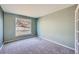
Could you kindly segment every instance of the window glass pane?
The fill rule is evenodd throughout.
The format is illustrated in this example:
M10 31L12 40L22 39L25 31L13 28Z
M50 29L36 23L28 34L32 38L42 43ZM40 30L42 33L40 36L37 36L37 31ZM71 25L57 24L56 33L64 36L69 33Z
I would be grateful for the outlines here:
M29 19L20 18L16 18L16 36L27 35L31 34L31 20Z

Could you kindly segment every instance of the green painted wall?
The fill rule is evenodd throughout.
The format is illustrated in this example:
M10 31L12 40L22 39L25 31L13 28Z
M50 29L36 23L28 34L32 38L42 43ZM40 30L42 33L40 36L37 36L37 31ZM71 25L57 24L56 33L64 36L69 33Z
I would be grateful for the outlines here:
M69 47L74 48L76 47L74 47L75 43L75 31L74 33L75 29L74 25L75 17L74 19L75 15L74 12L75 14L75 10L76 6L71 6L73 7L69 7L58 11L50 14L42 17L40 19L39 17L38 26L38 35L41 37L47 38L49 40L54 41Z
M31 19L32 21L32 32L33 36L36 36L36 24L35 20L37 19L29 17L20 15L13 14L4 12L4 42L7 42L17 40L16 36L15 35L15 27L16 29L15 25L15 21L16 17L27 18ZM26 36L26 35L25 34L25 36Z
M7 41L11 40L15 40L15 15L6 13L4 13L4 42Z
M0 6L0 48L2 46L3 38L3 12Z

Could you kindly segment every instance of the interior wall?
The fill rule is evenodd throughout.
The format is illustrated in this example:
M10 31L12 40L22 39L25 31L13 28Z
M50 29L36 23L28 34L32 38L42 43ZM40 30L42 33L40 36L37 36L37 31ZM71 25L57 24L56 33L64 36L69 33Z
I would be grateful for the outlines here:
M3 12L0 6L0 48L2 46L3 40Z
M17 36L15 35L16 33L15 34L16 30L15 32L16 28L15 25L16 27L15 23L16 17L28 18L25 16L23 16L9 13L4 12L4 42L8 42L13 41L19 39L15 37ZM35 21L37 19L31 18L30 18L32 21L32 35L35 36L36 36L36 28L35 30L36 26ZM23 39L23 37L20 37L20 39ZM28 36L26 35L25 35L26 37Z
M15 40L15 16L11 14L5 13L4 14L4 42L7 41L11 40Z
M74 19L75 15L74 12L75 14L75 10L76 6L71 6L73 7L69 7L58 11L45 16L39 18L38 23L38 34L39 36L47 39L51 41L55 41L56 42L64 45L72 48L75 48L75 34L74 30L75 32L75 28L74 24L75 18Z

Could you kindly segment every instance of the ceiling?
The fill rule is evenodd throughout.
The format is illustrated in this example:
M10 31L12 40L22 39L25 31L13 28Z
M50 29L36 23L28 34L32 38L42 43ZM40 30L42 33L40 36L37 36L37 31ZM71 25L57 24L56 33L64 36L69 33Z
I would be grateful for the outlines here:
M33 17L37 17L35 18L39 17L44 16L48 14L52 13L61 9L63 9L74 5L72 4L28 4L30 5L26 4L2 4L1 6L4 11L7 12L16 14L28 16Z

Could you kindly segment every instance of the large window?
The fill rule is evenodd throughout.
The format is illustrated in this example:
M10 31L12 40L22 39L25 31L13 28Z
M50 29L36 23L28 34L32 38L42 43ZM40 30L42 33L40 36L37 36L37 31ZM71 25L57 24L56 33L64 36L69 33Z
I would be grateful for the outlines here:
M32 34L31 31L31 20L29 19L20 18L16 18L16 36L19 36Z

